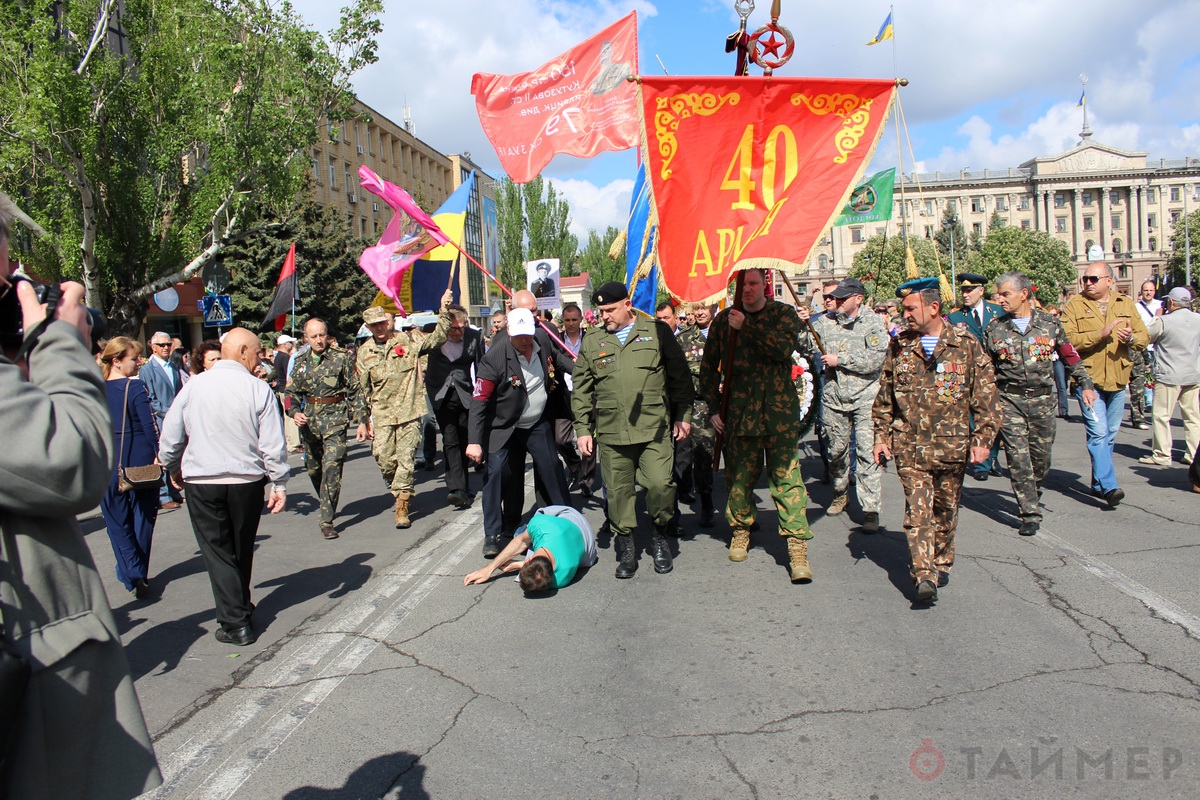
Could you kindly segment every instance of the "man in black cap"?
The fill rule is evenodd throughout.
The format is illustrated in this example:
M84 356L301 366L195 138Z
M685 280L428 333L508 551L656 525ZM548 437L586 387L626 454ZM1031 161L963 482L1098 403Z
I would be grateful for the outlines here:
M624 284L609 281L592 294L592 302L599 312L601 325L586 331L575 365L572 401L579 452L587 458L599 442L603 449L602 474L607 491L606 514L620 561L615 577L632 578L637 568L637 552L631 536L636 526L634 479L645 488L647 509L654 525L653 560L656 573L670 572L674 564L665 534L674 514L675 488L672 478L674 451L672 443L690 436L694 389L687 361L670 328L660 321L637 317ZM594 434L588 421L594 403L596 410Z
M873 444L872 406L879 388L879 376L888 349L889 337L880 316L872 312L860 313L866 291L860 280L847 277L827 295L836 301L836 310L813 320L812 325L824 345L825 354L817 352L816 342L809 328L801 327L800 348L812 360L820 359L824 366L824 379L822 395L823 423L829 446L829 468L834 494L826 513L839 515L846 509L850 472L851 436L857 439L857 468L856 493L864 514L863 531L869 533L878 532L881 501L881 471L868 448ZM810 319L810 310L802 305L796 309L801 321Z
M948 321L961 332L970 332L979 343L984 343L984 332L991 321L1004 313L1001 307L984 299L987 281L984 276L974 273L959 273L957 277L958 285L963 297L963 304L959 309L948 316ZM993 445L987 460L971 468L972 474L976 480L985 481L991 475L1000 476L998 461L999 439Z

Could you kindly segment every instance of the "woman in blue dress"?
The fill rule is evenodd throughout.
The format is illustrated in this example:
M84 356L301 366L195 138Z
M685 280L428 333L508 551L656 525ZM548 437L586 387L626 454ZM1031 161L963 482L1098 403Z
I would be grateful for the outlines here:
M154 420L148 391L144 383L136 378L141 350L139 343L127 337L119 336L108 341L101 355L101 367L106 379L107 399L113 426L113 442L120 455L119 465L126 467L144 466L157 462L158 433ZM149 593L148 573L152 534L159 508L157 488L119 492L117 471L114 464L114 472L100 506L116 560L116 573L119 580L139 600Z

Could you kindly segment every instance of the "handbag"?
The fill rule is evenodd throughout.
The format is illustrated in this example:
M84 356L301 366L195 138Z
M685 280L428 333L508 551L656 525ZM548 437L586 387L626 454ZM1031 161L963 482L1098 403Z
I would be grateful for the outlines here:
M121 438L118 467L118 491L122 493L148 489L157 489L162 485L163 469L160 465L155 464L133 467L125 467L121 462L123 458L126 428L129 415L128 404L128 393L131 379L127 379L124 396Z

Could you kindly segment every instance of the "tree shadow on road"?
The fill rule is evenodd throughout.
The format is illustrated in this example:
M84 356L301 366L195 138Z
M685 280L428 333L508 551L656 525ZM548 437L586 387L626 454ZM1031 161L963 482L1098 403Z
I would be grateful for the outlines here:
M400 751L374 758L361 765L347 779L342 787L330 789L311 786L298 787L284 795L283 800L345 800L351 798L380 797L386 794L400 800L429 800L430 796L423 786L426 768L421 764L417 755L406 751Z
M374 557L375 553L359 553L348 556L340 563L305 569L257 584L254 589L279 587L261 599L256 605L253 618L255 630L264 631L273 623L280 612L286 609L323 595L330 599L340 598L363 586L374 571L365 562Z

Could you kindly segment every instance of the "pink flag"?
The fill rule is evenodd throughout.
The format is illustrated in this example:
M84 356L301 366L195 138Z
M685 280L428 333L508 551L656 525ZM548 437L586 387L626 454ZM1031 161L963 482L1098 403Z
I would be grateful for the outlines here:
M383 179L364 165L359 168L361 186L384 199L395 211L377 245L365 249L360 257L360 266L380 290L400 307L399 293L405 272L412 263L436 246L446 244L451 241L420 208L404 189Z

